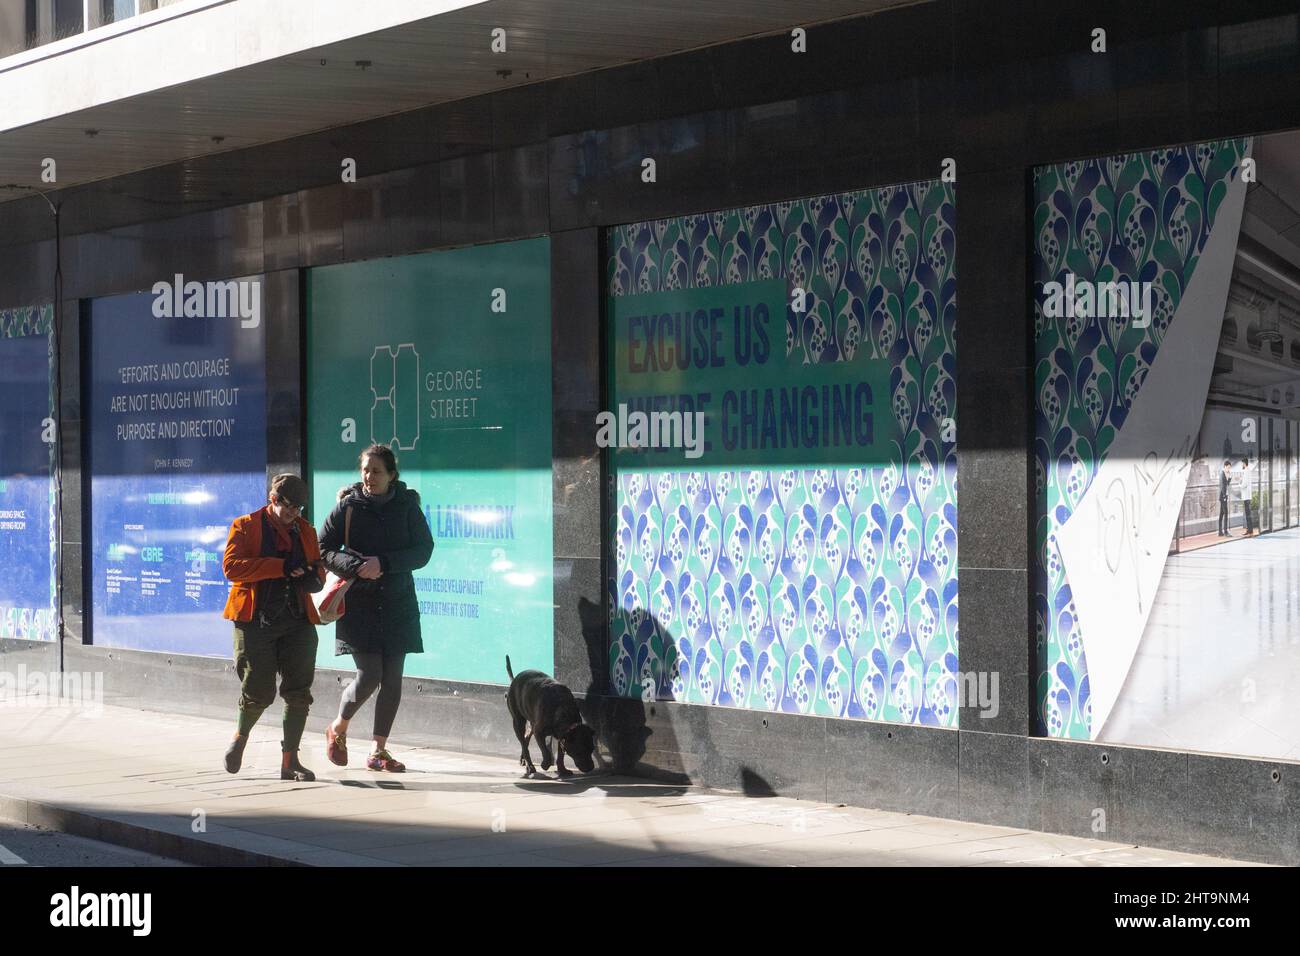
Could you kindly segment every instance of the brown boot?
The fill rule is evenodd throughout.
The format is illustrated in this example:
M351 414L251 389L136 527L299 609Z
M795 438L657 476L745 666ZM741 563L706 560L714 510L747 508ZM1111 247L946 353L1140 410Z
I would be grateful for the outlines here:
M232 774L236 773L241 769L243 752L248 741L248 735L235 737L230 744L224 758L225 769Z
M315 776L313 772L301 765L298 759L297 750L288 754L289 758L287 765L282 765L281 774L281 779L299 782L311 782L315 780Z

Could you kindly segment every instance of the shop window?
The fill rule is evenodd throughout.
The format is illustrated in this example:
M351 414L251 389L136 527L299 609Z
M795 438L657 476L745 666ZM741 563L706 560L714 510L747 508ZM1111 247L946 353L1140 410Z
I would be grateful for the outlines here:
M338 500L340 490L358 481L358 453L373 441L390 445L397 457L401 481L419 493L436 547L427 566L413 572L424 652L407 656L406 675L504 684L507 652L515 667L554 672L555 612L551 392L550 240L545 237L308 269L307 381L309 474L314 518L319 528ZM333 625L322 627L318 667L349 667L351 659L334 656ZM567 506L572 483L554 506ZM582 474L593 478L594 462Z
M957 674L957 594L955 187L935 180L617 226L606 233L611 390L605 407L639 416L676 415L697 440L619 440L608 454L616 497L607 533L611 627L610 685L621 697L955 727L960 701L973 708L988 695Z
M1035 292L1038 511L1037 630L1041 638L1038 673L1040 733L1054 736L1281 759L1300 750L1300 704L1280 685L1260 692L1248 718L1242 717L1240 675L1300 669L1287 581L1300 533L1294 527L1299 508L1294 424L1277 413L1295 407L1300 347L1291 318L1300 310L1300 251L1265 208L1273 200L1300 209L1300 131L1260 137L1222 140L1039 167L1034 172L1035 221L1040 232L1032 245ZM1129 216L1122 230L1127 244L1103 250L1089 270L1120 283L1146 277L1171 293L1172 320L1164 330L1115 327L1106 315L1057 314L1051 290L1080 280L1070 270L1097 247L1097 223L1115 222L1143 201L1164 213ZM1240 174L1248 156L1262 169L1260 189L1248 189ZM1174 256L1159 236L1173 235L1197 256ZM1242 311L1225 315L1229 301Z

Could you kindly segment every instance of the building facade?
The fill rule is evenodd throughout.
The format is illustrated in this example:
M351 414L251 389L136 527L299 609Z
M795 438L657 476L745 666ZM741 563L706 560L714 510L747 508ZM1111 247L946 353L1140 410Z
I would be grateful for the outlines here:
M15 106L0 135L1 553L12 571L0 592L0 657L6 670L102 672L107 703L226 718L236 698L219 556L231 518L260 506L269 476L289 469L307 476L318 527L370 441L390 442L435 535L434 559L417 576L425 651L410 659L398 739L452 749L512 753L517 745L502 703L506 660L552 672L576 691L616 767L669 779L1277 862L1300 863L1300 709L1286 689L1300 673L1300 431L1300 19L1289 4L968 3L763 5L729 16L691 3L659 34L632 4L539 19L519 4L393 4L384 22L322 17L245 42L246 1L160 5L109 24L0 58L0 85ZM312 728L334 709L348 669L323 628ZM162 62L135 79L63 86L60 71L99 70L151 48Z

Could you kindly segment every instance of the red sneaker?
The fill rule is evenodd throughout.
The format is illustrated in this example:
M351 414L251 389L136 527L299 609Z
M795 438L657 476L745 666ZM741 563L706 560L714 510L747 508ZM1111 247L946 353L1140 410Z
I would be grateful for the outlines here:
M325 733L327 740L327 757L330 762L338 766L346 766L348 759L345 735L334 733L332 725L327 725Z
M367 760L367 767L372 770L399 773L403 772L407 769L404 764L393 758L386 749L371 754Z

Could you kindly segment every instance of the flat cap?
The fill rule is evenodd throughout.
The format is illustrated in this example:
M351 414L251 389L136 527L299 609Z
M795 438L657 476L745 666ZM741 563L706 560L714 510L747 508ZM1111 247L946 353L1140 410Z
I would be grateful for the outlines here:
M271 484L271 493L298 507L304 507L308 500L308 487L301 477L291 473L282 473L273 477Z

